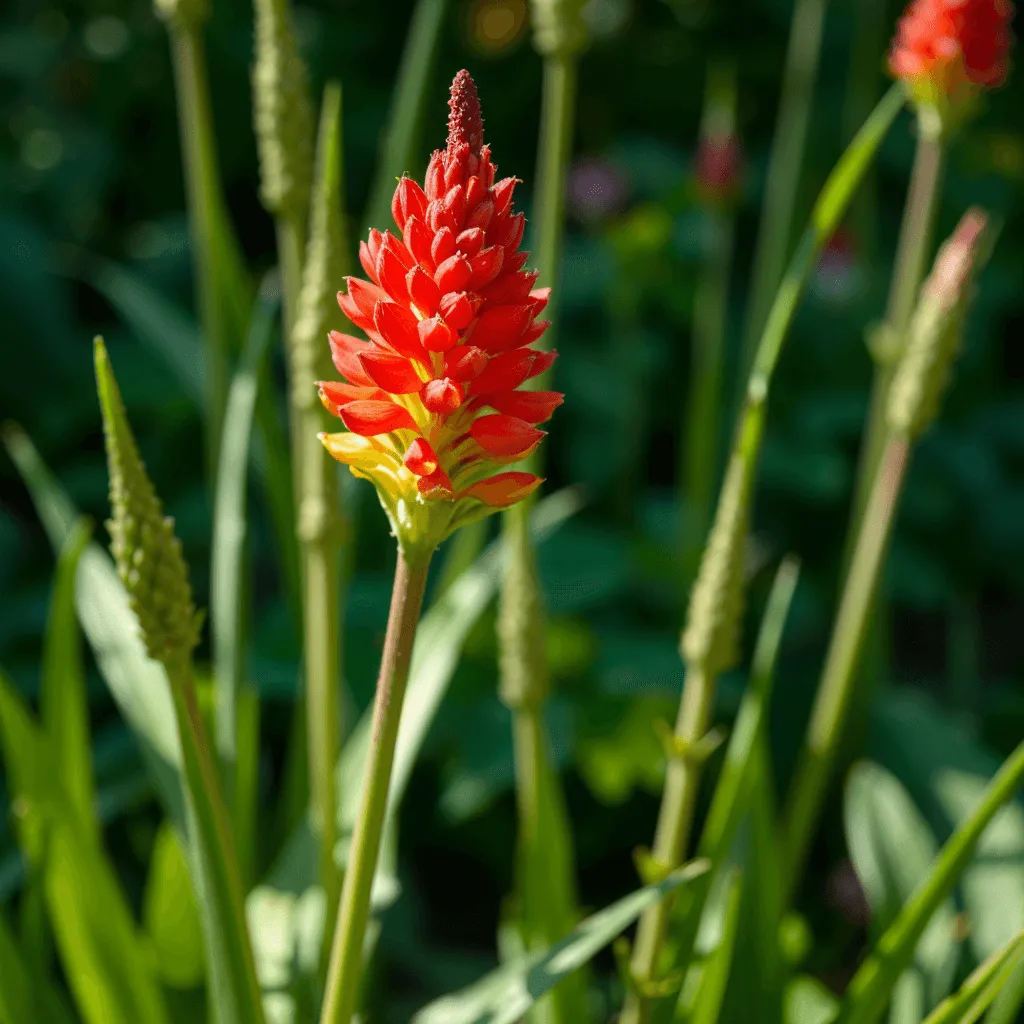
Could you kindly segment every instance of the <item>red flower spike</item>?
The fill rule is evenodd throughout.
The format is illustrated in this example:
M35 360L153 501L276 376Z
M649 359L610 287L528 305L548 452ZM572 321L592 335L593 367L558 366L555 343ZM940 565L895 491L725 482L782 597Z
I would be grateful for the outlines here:
M890 68L894 76L904 80L917 101L938 110L941 119L960 116L980 91L1002 85L1008 73L1013 6L1010 0L913 0L900 20L890 54Z
M421 392L421 399L425 408L431 412L444 417L448 417L458 409L462 403L464 395L462 388L456 383L448 378L432 380L423 385Z
M416 425L408 411L402 407L388 401L358 400L341 407L338 414L348 429L354 433L367 437L377 436L401 429L416 430Z
M411 472L420 477L429 477L437 471L439 466L438 457L428 442L422 438L416 438L410 445L403 459L403 463Z
M534 474L523 472L505 472L478 482L467 489L464 493L496 508L503 508L514 504L537 489L543 481Z
M467 72L460 72L452 86L448 141L430 160L422 187L408 176L397 181L391 208L398 234L371 230L359 253L365 279L349 279L338 301L343 312L367 339L331 332L331 356L343 380L320 384L321 401L349 430L322 437L331 454L374 483L401 546L417 558L444 539L459 524L522 499L541 483L533 474L500 469L530 454L545 434L535 424L547 421L563 397L552 391L517 391L526 380L548 370L555 356L528 348L547 326L535 319L548 302L548 289L536 289L537 275L524 269L529 254L520 250L526 220L512 208L517 179L508 176L495 183L495 167L483 138L483 122L475 87Z
M501 458L523 458L536 448L545 433L523 420L509 415L495 414L483 416L475 420L470 429L470 434L488 454Z
M444 352L458 344L459 338L457 333L443 321L435 317L420 322L418 326L418 332L421 343L426 350L432 352Z
M550 419L554 412L562 403L565 397L561 394L551 391L505 391L484 396L483 401L497 412L518 418L530 424L537 424L545 422Z
M371 350L360 355L359 359L366 373L378 387L393 395L403 395L417 393L421 389L423 382L411 361L403 356L376 350Z

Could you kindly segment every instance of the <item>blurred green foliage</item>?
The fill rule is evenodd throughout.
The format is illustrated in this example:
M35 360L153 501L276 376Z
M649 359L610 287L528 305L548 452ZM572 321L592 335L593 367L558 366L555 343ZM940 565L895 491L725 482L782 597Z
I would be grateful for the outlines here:
M582 904L603 907L637 885L630 851L650 839L664 757L652 723L673 717L683 673L676 646L682 611L676 574L678 431L689 372L692 298L706 235L689 177L709 56L728 55L738 66L739 122L746 158L728 336L736 350L791 5L783 0L591 0L597 42L583 59L563 275L556 387L568 394L549 438L550 486L582 484L589 505L539 550L552 624L548 643L555 689L547 716L575 827ZM207 604L211 497L205 485L197 395L110 302L110 274L128 275L173 305L136 307L169 341L190 331L191 275L167 34L146 0L10 0L0 21L0 310L4 327L0 412L25 426L82 511L103 519L107 487L98 410L91 382L91 335L105 332L144 458L182 538L200 603ZM888 792L897 807L910 798L940 843L1024 727L1024 367L1021 245L1024 241L1024 76L1017 73L955 144L938 229L943 236L970 202L987 206L1005 222L998 248L982 282L952 394L913 463L886 578L893 608L891 673L871 733L873 756L906 787ZM865 201L823 261L776 379L755 514L756 562L747 651L779 556L794 550L803 562L772 703L772 750L780 784L788 779L830 627L871 366L863 336L881 312L913 146L909 115L889 137ZM473 980L491 960L501 901L511 889L515 825L510 717L496 695L494 620L490 613L477 625L408 787L398 868L405 895L388 913L380 943L393 1020L404 1021L427 999ZM501 171L522 177L527 214L534 167L541 62L529 46L524 2L453 0L428 101L427 136L416 175L443 136L446 82L463 65L477 77L488 137ZM337 76L344 84L347 201L359 232L412 3L319 2L297 5L296 22L315 85ZM274 258L273 225L259 204L250 106L251 8L244 0L215 0L207 36L216 127L230 210L251 266L263 271ZM152 911L146 864L172 878L181 870L111 698L88 666L94 767L120 877L136 907ZM37 699L43 677L39 653L53 578L54 558L11 464L0 459L0 660L24 696ZM253 623L247 670L266 702L261 785L279 794L298 649L283 595L267 511L252 501ZM846 980L866 937L868 913L845 859L839 802L832 802L801 902L818 938L805 966L832 984ZM857 11L881 0L834 0L827 19L824 58L797 212L802 217L845 142L849 96L884 88L883 66L847 75ZM346 486L360 513L360 548L348 603L345 664L351 709L369 704L386 616L391 546L368 486ZM976 962L1010 939L1015 920L998 915L1019 875L992 882L981 863L961 898L987 922L970 937ZM0 899L17 876L11 816L0 821ZM731 723L745 679L740 671L722 681L717 718ZM1024 825L1005 822L1001 849L1019 868ZM278 844L275 838L253 856L261 871ZM95 289L107 272L107 299Z

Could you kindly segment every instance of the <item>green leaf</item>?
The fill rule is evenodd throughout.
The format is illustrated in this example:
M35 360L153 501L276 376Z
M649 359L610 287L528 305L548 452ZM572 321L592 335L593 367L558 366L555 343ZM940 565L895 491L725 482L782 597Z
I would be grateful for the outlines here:
M1016 793L1024 779L1024 742L1005 761L985 790L970 816L961 823L940 852L927 876L923 878L892 924L881 937L850 983L839 1018L840 1024L874 1024L882 1013L900 976L912 960L919 941L933 915L947 898L976 851L978 841L997 813Z
M934 860L938 848L932 833L902 785L888 771L870 762L855 765L847 783L844 811L847 843L851 858L880 930L890 924ZM893 995L892 1023L919 1022L927 1011L952 991L959 954L956 938L956 914L951 898L940 903L927 925L914 953L914 962L900 980Z
M19 803L26 833L39 840L45 833L44 883L51 921L66 976L83 1018L90 1024L137 1024L141 1021L163 1024L168 1020L162 995L143 953L139 935L112 868L93 831L86 827L53 765L51 746L9 681L0 672L0 739L14 798ZM28 855L34 858L41 848L34 843Z
M157 973L168 987L186 989L198 986L204 978L203 941L199 915L184 853L179 838L165 823L158 830L151 857L143 904L143 923L152 947Z
M80 623L102 675L121 714L136 739L167 816L180 835L184 835L184 807L180 776L180 750L166 673L161 665L147 658L126 593L109 556L96 543L90 543L80 557L76 583L75 605ZM42 461L28 437L16 428L8 428L3 435L7 449L27 486L39 516L55 550L62 550L78 513Z
M432 75L438 43L448 6L447 0L419 0L409 25L377 169L365 218L367 229L374 226L380 230L391 221L390 212L396 177L416 170L419 136L429 92L428 85Z
M784 1004L784 1024L830 1024L838 1013L839 1002L835 995L815 978L808 976L800 976L793 979L786 988Z
M64 787L86 828L96 829L95 796L85 675L81 657L79 629L75 613L75 592L79 561L89 541L91 529L88 521L78 520L71 528L59 556L44 646L40 700L42 721Z
M536 1001L566 976L590 961L594 955L611 942L645 910L674 890L690 883L706 874L710 866L706 860L695 861L673 873L664 881L639 890L586 919L567 937L547 951L527 956L501 966L474 984L458 993L443 997L418 1012L413 1018L412 1024L515 1024Z
M682 998L676 1012L676 1019L679 1024L715 1024L719 1019L733 962L733 957L740 917L742 888L742 876L739 869L734 869L726 877L722 902L723 906L720 935L716 946L704 962L695 998L691 1007L683 1005Z
M38 1021L48 1024L70 1024L72 1017L59 994L52 979L36 974L22 955L15 938L2 914L0 914L0 1024L27 1024Z
M1001 991L1024 958L1024 931L1005 947L995 952L968 977L957 993L944 1001L926 1018L924 1024L974 1024Z

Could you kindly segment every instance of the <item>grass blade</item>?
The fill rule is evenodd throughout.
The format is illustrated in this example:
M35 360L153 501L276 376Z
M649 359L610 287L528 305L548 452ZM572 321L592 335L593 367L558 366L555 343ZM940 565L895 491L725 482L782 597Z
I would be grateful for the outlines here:
M997 951L976 969L965 981L957 993L943 1001L925 1020L923 1024L974 1024L1003 989L1024 958L1024 931L1002 949Z
M684 1007L682 998L676 1012L676 1021L680 1024L716 1024L720 1016L732 965L740 917L742 889L742 875L737 868L728 875L725 883L724 908L719 942L703 965L699 985L692 1007Z
M500 967L468 988L438 1000L418 1012L413 1018L412 1024L515 1024L544 995L569 974L589 962L593 956L612 941L648 907L669 893L690 884L708 872L710 864L701 860L695 861L673 873L663 881L636 891L583 921L570 935L546 951L522 958Z
M75 590L79 561L89 541L91 529L87 521L79 519L71 528L59 555L49 619L44 644L40 701L42 722L56 760L56 766L68 795L86 828L96 830L95 795L85 675L81 657L79 629L75 613Z
M45 1021L49 1024L71 1024L72 1017L51 980L35 973L24 958L13 933L2 915L0 915L0 1024L23 1024L34 1021Z
M429 96L428 84L432 74L440 34L448 7L448 0L419 0L410 22L386 128L365 218L365 228L376 227L381 230L391 222L391 201L395 186L395 179L414 168L426 101Z
M921 883L859 969L851 982L838 1019L841 1024L874 1024L881 1014L899 977L911 961L918 941L938 907L946 900L957 880L972 858L979 839L1000 808L1015 795L1024 779L1024 744L1022 742L1004 763L985 791L970 817L961 823L940 852L929 874Z

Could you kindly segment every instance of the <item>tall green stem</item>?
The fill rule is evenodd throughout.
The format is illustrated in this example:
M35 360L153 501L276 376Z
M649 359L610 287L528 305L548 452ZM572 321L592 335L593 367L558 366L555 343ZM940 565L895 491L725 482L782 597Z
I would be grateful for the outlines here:
M838 612L785 821L786 849L785 863L787 895L792 893L800 876L847 717L861 653L891 533L910 454L910 441L891 432L871 490Z
M410 564L399 550L385 643L375 698L371 739L359 812L355 827L338 912L320 1024L349 1024L356 1009L361 981L364 936L369 917L371 889L378 859L396 742L416 631L425 589L429 560Z
M793 225L821 51L824 20L827 0L795 0L777 124L765 186L763 211L755 254L752 291L738 379L745 380L750 369L759 339L790 254Z

